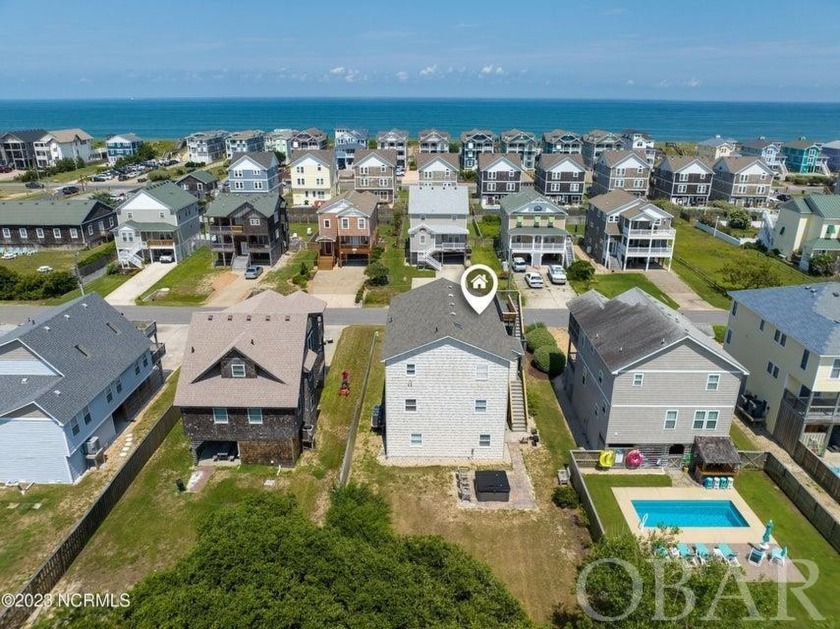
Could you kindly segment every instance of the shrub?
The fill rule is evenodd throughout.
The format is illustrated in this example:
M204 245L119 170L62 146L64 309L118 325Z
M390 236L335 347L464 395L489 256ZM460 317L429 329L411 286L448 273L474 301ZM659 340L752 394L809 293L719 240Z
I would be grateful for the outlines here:
M169 170L165 169L158 169L150 172L147 176L148 180L152 182L161 181L170 179L172 174Z
M389 280L387 267L379 261L370 263L365 271L365 274L368 278L367 283L372 286L383 286L388 284Z
M374 246L371 250L370 258L370 262L374 262L379 261L384 253L384 248L380 246Z
M112 257L116 252L116 243L112 241L105 245L94 250L87 252L87 254L79 258L78 262L78 266L83 267L98 261L103 258Z
M822 276L828 276L834 274L837 268L837 262L838 258L830 253L826 252L823 252L812 256L809 261L809 272L811 275Z
M728 224L731 228L738 229L749 229L752 218L749 212L741 207L728 212Z
M364 297L365 289L364 283L358 290L355 297L355 303L357 304L362 303Z
M526 340L529 351L534 352L539 348L545 346L556 348L556 341L551 333L544 327L542 328L537 328L526 334Z
M570 485L562 485L555 488L552 497L552 501L557 507L570 509L578 507L580 503L579 498L574 488Z
M536 368L553 378L561 374L565 366L565 356L559 348L546 345L538 347L534 352L533 357L533 363Z
M298 274L293 277L291 281L297 286L303 288L307 286L308 280L308 275L304 275Z
M569 280L587 282L591 280L595 272L594 266L590 262L583 260L578 260L569 265L567 272L567 276Z
M121 268L119 263L115 261L109 263L106 267L106 275L115 275L120 273Z
M545 328L546 328L546 325L542 322L535 322L526 326L525 330L526 334L536 329Z

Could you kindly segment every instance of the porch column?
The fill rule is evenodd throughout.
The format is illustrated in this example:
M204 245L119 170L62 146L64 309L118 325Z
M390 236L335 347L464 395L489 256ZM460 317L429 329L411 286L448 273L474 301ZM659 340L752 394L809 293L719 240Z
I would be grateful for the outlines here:
M625 253L622 262L622 270L626 270L628 256L629 250L629 239L625 239L625 242L623 243L625 247Z
M604 253L603 265L609 268L608 262L610 254L610 247L611 239L609 235L607 237L605 250Z

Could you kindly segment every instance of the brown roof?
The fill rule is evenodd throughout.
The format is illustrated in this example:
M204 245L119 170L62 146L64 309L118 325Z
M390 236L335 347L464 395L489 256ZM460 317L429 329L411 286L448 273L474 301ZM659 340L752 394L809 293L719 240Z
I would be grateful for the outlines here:
M359 149L355 152L353 165L356 166L360 165L363 160L371 155L375 155L391 167L395 167L397 163L397 151L394 149L368 149Z
M292 160L289 165L290 169L296 162L305 157L310 156L317 159L330 167L334 167L334 154L332 150L322 149L318 150L312 150L292 151Z
M478 157L478 165L479 169L484 169L489 167L496 163L499 160L503 158L511 162L517 169L521 169L521 157L515 153L481 153Z
M313 296L285 298L269 290L227 310L213 313L197 312L193 314L187 339L185 353L174 403L181 407L230 407L297 408L300 384L306 358L305 342L309 313L312 307L325 308L324 301L318 307ZM231 353L238 354L254 362L259 370L257 378L221 378L220 360Z
M617 165L621 162L631 157L635 157L646 165L647 165L646 158L642 155L635 151L629 150L607 150L601 154L600 159L604 161L607 166L611 168Z
M693 163L697 162L712 172L711 165L703 158L691 156L683 156L667 155L660 164L659 168L668 172L678 172ZM668 168L664 167L667 163Z
M542 153L538 159L538 166L545 170L549 170L563 162L568 161L572 161L583 170L585 170L585 164L581 155L577 154L550 153Z
M81 129L77 128L73 128L69 129L47 131L48 133L60 143L72 142L76 138L83 141L94 139L90 135Z
M740 465L740 456L729 436L696 436L694 442L694 449L698 458L702 460L704 464L719 465L723 465L736 467Z
M346 210L355 209L369 217L373 215L379 203L379 198L371 192L348 191L328 202L318 210L318 214L329 212L339 214Z
M460 167L458 160L458 155L454 153L419 153L416 158L416 162L417 170L420 170L430 163L436 160L444 160L453 170L458 171Z
M737 173L749 167L757 162L763 166L768 172L772 174L772 169L760 157L754 156L731 156L727 157L721 157L715 164L715 168L719 164L724 164L729 172Z
M596 208L604 212L609 212L635 201L642 202L639 198L622 189L616 189L607 193L593 197L589 202Z

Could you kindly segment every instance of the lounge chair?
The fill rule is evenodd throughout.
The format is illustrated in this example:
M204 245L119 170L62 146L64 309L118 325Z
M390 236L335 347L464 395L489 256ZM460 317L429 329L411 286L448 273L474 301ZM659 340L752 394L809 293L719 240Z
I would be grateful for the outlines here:
M715 548L713 552L718 557L730 564L740 566L740 562L738 560L737 555L726 543L720 543Z
M750 550L747 559L749 563L756 566L760 566L764 560L766 556L765 551L754 546Z
M694 554L691 550L687 544L681 542L676 544L676 549L679 557L689 565L695 565L695 558Z
M770 561L778 563L783 566L786 564L787 552L787 548L786 546L782 548L776 548L771 551Z
M695 554L701 564L705 564L709 560L711 556L710 552L704 543L695 543Z

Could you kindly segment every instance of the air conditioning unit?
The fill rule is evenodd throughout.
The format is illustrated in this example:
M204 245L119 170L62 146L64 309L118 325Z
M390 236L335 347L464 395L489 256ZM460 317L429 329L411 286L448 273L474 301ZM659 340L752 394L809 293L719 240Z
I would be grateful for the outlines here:
M99 452L101 449L100 437L94 436L87 440L84 444L84 448L85 454L89 455L93 455Z

